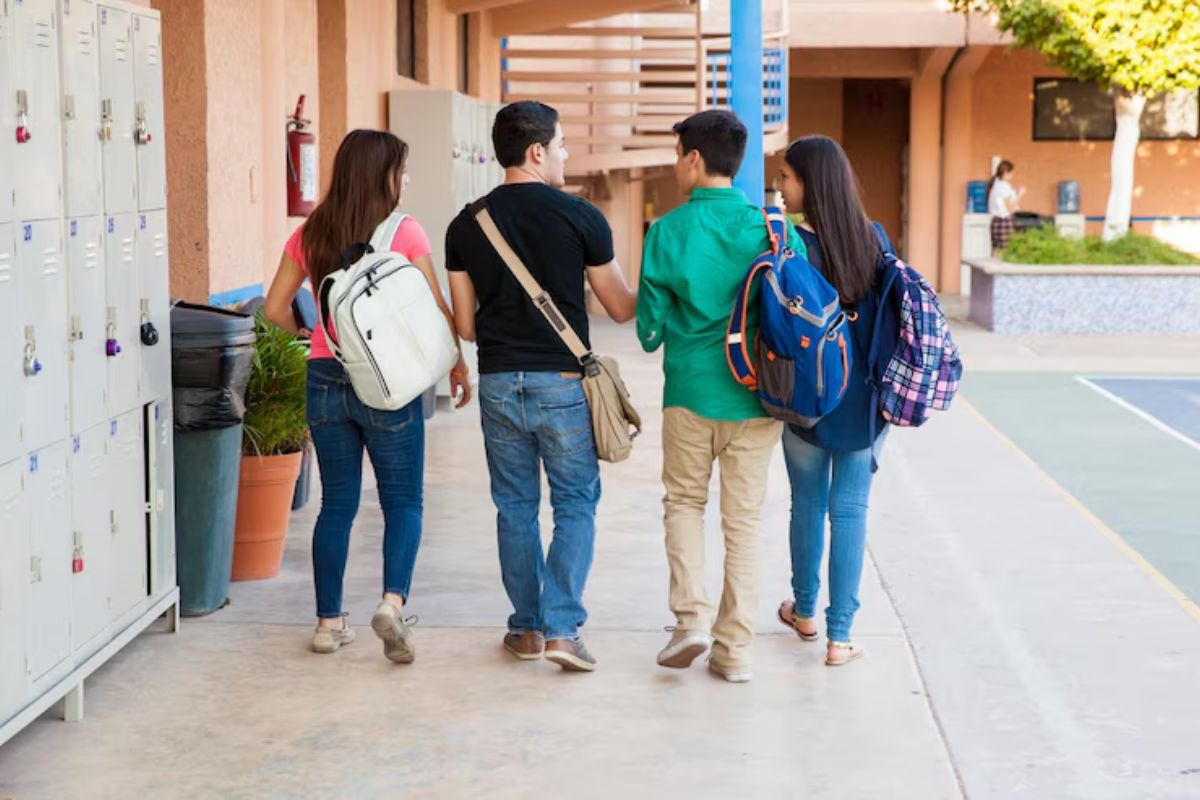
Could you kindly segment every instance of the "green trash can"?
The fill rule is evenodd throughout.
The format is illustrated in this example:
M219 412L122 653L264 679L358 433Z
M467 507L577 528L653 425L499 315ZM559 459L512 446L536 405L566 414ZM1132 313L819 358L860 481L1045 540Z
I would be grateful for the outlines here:
M253 317L213 307L177 303L171 312L173 388L175 416L174 449L176 484L175 510L177 566L181 613L187 616L205 615L223 607L229 593L241 452L245 393L253 361L255 336Z

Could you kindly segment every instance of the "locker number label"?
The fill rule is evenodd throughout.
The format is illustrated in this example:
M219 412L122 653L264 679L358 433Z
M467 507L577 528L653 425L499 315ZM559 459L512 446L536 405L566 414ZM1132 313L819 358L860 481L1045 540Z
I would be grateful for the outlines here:
M110 421L110 436L116 436L118 431L118 421L114 419Z
M135 16L133 20L133 27L134 31L140 31L140 18Z
M110 234L114 233L115 229L115 219L110 217L107 223L107 232Z
M102 8L100 11L100 20L102 25L106 25L108 20L107 9Z
M26 242L32 241L33 233L33 229L31 224L27 224L23 226L23 240Z
M31 454L29 457L29 470L30 474L36 473L38 470L38 454Z
M145 230L147 226L147 219L146 215L140 215L140 229Z
M74 239L77 235L78 230L77 227L77 221L72 220L70 224L70 236Z
M81 449L81 437L77 435L72 438L73 446L73 453L79 453Z

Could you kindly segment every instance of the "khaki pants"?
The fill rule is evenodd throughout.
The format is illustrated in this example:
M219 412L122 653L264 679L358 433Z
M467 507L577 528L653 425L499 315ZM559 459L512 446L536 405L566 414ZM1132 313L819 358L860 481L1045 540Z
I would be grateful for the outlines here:
M679 629L711 632L715 640L712 656L719 665L731 667L747 666L758 597L757 574L761 510L765 500L769 460L782 432L782 423L764 417L739 423L705 419L680 406L665 409L663 430L666 548L671 575L669 601ZM725 544L724 583L719 610L715 610L704 589L705 563L704 517L714 462L720 460L720 507Z

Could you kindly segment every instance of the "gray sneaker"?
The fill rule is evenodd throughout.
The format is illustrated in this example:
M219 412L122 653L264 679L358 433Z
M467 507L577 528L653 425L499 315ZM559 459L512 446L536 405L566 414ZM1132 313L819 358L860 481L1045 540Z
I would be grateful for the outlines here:
M587 649L581 638L572 639L559 639L548 641L545 646L544 658L557 664L565 671L582 672L590 672L596 670L596 660Z
M658 654L657 662L660 666L678 669L684 669L689 667L695 659L706 653L713 644L713 637L701 631L678 629L674 627L668 627L667 631L672 633L672 638L666 647Z
M346 623L347 614L342 613L342 628L324 628L317 626L310 647L313 652L321 654L328 654L336 652L341 646L351 644L356 639L355 630Z
M383 642L385 656L393 662L405 664L414 662L415 648L411 628L416 621L416 617L404 618L401 611L391 602L384 600L379 605L373 615L371 623L372 629Z

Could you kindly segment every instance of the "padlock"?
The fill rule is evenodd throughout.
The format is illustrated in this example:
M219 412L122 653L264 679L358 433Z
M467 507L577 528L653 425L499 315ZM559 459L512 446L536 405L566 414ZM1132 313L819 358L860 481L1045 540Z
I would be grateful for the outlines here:
M29 142L32 137L31 133L26 125L19 124L16 128L16 140L17 144L24 144Z
M115 316L115 309L110 307L108 311L108 318L106 328L106 355L109 357L114 357L123 351L117 339L117 328Z
M74 549L72 563L72 570L73 574L78 574L84 572L84 561L81 548L77 546Z
M157 345L160 339L160 335L155 326L152 322L147 321L142 323L140 331L141 339L144 346L153 346Z

